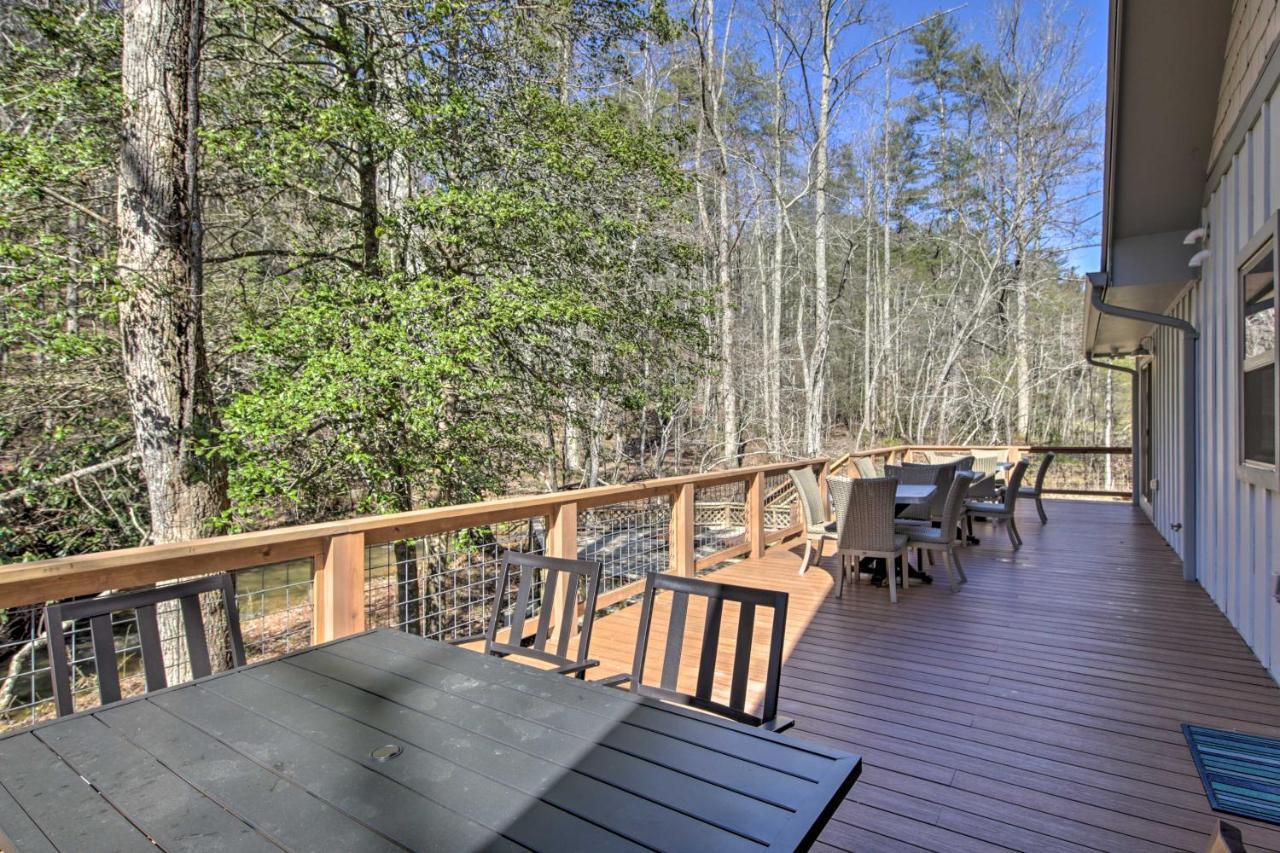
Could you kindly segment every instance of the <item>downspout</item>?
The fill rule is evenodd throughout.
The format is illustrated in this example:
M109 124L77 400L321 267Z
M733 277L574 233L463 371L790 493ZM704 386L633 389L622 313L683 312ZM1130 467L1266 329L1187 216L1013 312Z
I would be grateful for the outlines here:
M1140 453L1137 408L1139 402L1138 375L1135 369L1109 362L1099 360L1092 352L1086 352L1086 362L1092 366L1129 374L1131 387L1131 401L1130 412L1131 428L1130 432L1131 438L1131 502L1135 507L1139 505L1140 478L1148 475L1139 468Z
M1183 368L1183 386L1185 390L1183 425L1184 446L1183 499L1183 580L1197 580L1197 504L1196 500L1198 456L1197 421L1198 389L1197 384L1197 354L1199 333L1193 325L1180 318L1107 304L1103 298L1109 278L1108 273L1088 273L1091 289L1091 306L1101 314L1136 320L1175 329L1183 334L1184 349Z

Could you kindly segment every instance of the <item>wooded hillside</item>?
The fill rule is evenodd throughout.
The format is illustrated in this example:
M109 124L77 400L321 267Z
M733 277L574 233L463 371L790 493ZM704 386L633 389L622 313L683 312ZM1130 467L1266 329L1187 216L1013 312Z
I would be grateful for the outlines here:
M1080 358L1081 286L1065 260L1097 227L1085 215L1099 165L1099 111L1079 59L1080 24L1069 9L998 4L978 32L945 13L899 21L892 5L848 0L694 0L667 5L619 0L336 3L324 0L10 0L0 12L0 562L77 553L225 530L457 502L514 490L552 489L897 441L1124 443L1129 390Z

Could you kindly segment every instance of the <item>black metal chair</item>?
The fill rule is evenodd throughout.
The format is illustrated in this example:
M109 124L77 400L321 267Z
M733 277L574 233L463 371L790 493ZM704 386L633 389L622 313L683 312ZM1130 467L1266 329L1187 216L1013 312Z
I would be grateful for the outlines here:
M584 679L586 670L599 665L599 660L588 659L590 640L603 564L599 561L579 560L507 551L502 554L502 567L496 589L495 604L486 634L454 639L450 643L458 645L484 641L484 653L500 657L522 657L554 665L556 672ZM534 583L540 570L546 573L537 625L531 646L522 645L524 625L534 593ZM508 641L498 640L502 607L513 569L520 571L520 579L508 629ZM569 645L576 619L579 582L585 582L584 609L575 655L569 657ZM551 620L557 603L561 604L560 617L554 626ZM553 652L547 649L553 633L558 633ZM557 591L562 576L570 587Z
M795 721L777 716L777 710L788 597L785 592L751 588L659 573L649 573L646 580L632 672L605 679L599 682L613 687L629 683L631 691L640 695L688 706L777 732L790 728ZM772 624L765 678L765 691L759 714L749 713L745 707L753 641L756 608L772 608ZM685 624L690 600L694 596L706 599L706 614L696 676L695 692L691 694L680 691L677 686L683 649ZM736 602L740 606L728 703L723 703L712 698L724 602ZM645 682L645 667L653 619L655 595L660 591L671 591L672 598L660 679L657 685Z
M226 616L228 648L233 666L245 665L245 652L240 627L233 579L230 574L218 574L194 580L108 596L47 605L45 619L53 688L58 717L74 713L72 678L62 626L65 622L89 619L99 696L103 705L122 699L113 630L112 614L132 609L135 613L147 692L168 687L156 606L176 600L180 606L191 675L194 679L212 675L212 668L199 594L221 592Z

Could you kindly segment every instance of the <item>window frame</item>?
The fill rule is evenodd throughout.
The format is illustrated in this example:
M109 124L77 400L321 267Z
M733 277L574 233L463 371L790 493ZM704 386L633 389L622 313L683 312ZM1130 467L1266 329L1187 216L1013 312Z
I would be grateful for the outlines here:
M1231 320L1237 340L1233 355L1237 401L1235 407L1237 452L1236 457L1237 476L1240 480L1272 490L1280 490L1280 465L1247 459L1245 455L1245 393L1244 384L1246 369L1245 346L1245 275L1248 269L1267 253L1271 253L1273 274L1273 294L1280 292L1280 211L1276 211L1255 233L1237 255L1233 272ZM1280 306L1277 306L1276 321L1273 325L1273 334L1271 363L1273 367L1273 424L1276 434L1273 438L1274 446L1280 451Z

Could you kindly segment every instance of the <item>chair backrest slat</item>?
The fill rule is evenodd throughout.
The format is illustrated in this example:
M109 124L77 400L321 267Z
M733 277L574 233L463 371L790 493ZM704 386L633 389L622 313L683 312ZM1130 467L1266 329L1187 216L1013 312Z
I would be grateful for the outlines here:
M181 597L180 603L183 616L190 667L193 676L197 678L207 677L212 672L207 643L205 637L204 621L198 598L193 595Z
M751 650L754 638L755 605L748 602L740 605L734 663L731 679L730 706L744 707L751 660Z
M569 573L565 578L567 587L562 594L562 608L559 623L564 629L560 631L556 653L558 657L567 658L569 641L574 632L573 628L576 627L577 615L578 581L580 576L575 573ZM554 607L557 599L553 599L548 602L544 600L544 608Z
M238 666L246 662L232 575L223 573L198 579L106 596L52 604L46 606L45 619L56 708L60 717L74 712L72 673L67 657L64 624L89 619L100 702L107 703L122 699L114 642L113 613L133 610L138 628L146 690L151 691L168 686L156 605L179 602L191 674L198 678L213 673L199 595L220 592L232 664Z
M710 701L713 688L723 610L723 598L711 596L707 600L707 610L704 624L697 682L695 695L701 699Z
M509 639L511 646L521 643L533 582L534 569L522 572L517 589L517 593L509 625L510 629L510 635ZM495 604L495 619L501 607L502 601L498 600ZM496 639L496 624L490 634L490 641ZM544 599L543 606L550 610L551 601ZM511 564L509 560L504 566L503 572L504 576Z
M501 656L524 657L562 666L586 661L603 565L601 561L561 558L506 550L501 557L495 602L485 637L485 652ZM534 597L534 587L540 573L545 574L533 645L523 646L526 614ZM503 643L498 638L506 592L517 572L519 576L515 604L508 623L509 638ZM577 629L579 580L585 580L584 610L581 630ZM550 634L558 631L554 652L547 650ZM575 633L578 639L575 654L570 656L570 642ZM553 631L552 616L556 619Z
M660 573L647 575L640 619L630 689L638 694L685 704L739 721L758 725L775 719L784 644L787 598L786 592L730 585ZM693 694L685 693L677 689L680 659L689 602L694 597L705 599L707 608ZM756 613L762 607L773 609L774 616L769 644L764 696L758 714L746 710ZM714 699L716 666L725 602L734 602L740 605L728 702ZM645 665L655 612L655 600L660 592L671 593L670 620L667 627L663 669L658 686L646 681Z
M775 601L771 638L771 646L766 671L764 700L761 709L761 718L766 721L776 719L783 654L785 648L784 643L788 606L788 596L784 592Z
M155 604L141 605L135 610L141 649L147 690L151 691L166 688L167 678L163 662L163 655L156 608Z
M96 673L101 700L104 704L118 701L122 698L115 654L112 614L109 612L96 614L90 617L90 627Z
M676 690L680 665L683 653L684 633L689 601L688 593L676 592L673 594L660 684L665 689Z
M71 679L61 619L47 607L45 616L47 641L50 659L51 678L55 701L56 712L59 717L74 713Z
M552 630L552 616L555 612L554 607L550 605L557 600L558 583L560 576L560 572L548 572L544 582L542 594L543 605L540 609L533 647L544 652Z

